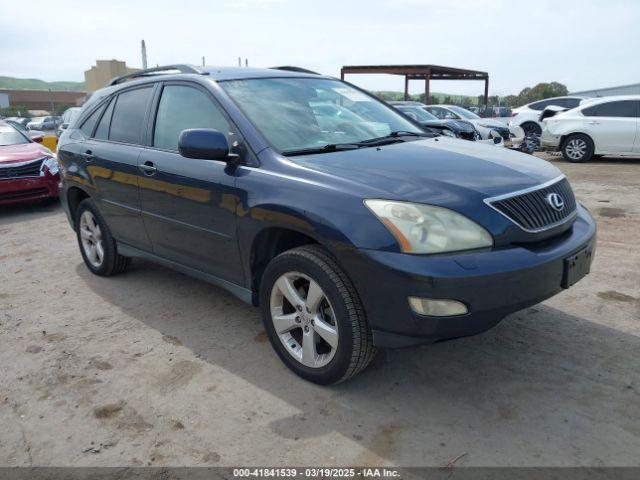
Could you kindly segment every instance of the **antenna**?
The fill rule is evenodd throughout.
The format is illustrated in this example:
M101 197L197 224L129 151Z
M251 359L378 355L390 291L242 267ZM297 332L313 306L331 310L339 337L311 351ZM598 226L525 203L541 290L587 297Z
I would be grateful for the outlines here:
M205 58L206 57L202 56L202 65L204 68L205 64Z
M141 47L142 65L143 69L147 69L147 57L145 40L143 39L141 42Z
M241 57L238 57L238 67L241 67L242 66Z
M249 59L245 58L245 67L248 67L248 60Z

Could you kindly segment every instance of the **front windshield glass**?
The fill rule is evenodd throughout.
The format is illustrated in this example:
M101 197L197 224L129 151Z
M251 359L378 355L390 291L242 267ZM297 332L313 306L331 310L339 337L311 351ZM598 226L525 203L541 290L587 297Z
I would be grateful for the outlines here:
M29 140L27 138L12 127L7 125L0 125L0 146L4 146L29 143Z
M307 149L321 148L327 145L358 142L386 136L399 130L421 134L425 133L401 115L374 98L340 81L330 79L306 78L265 78L224 81L219 83L253 123L273 146L284 153Z
M464 118L469 119L480 119L480 117L472 112L468 110L461 107L455 106L453 106L447 107Z

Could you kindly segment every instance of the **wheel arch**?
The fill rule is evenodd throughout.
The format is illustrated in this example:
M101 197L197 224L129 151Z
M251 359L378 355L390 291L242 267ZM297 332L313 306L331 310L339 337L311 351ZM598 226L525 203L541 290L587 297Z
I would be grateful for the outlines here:
M74 186L69 187L66 191L66 200L72 222L72 223L75 230L76 218L76 212L79 205L82 201L88 198L91 198L91 195L84 189L78 186Z
M269 262L278 255L283 252L300 246L312 244L322 245L322 243L317 237L312 235L307 232L303 232L291 226L270 226L261 230L253 237L248 257L249 268L248 268L250 287L252 294L252 303L257 306L259 301L259 289L262 276Z
M588 138L591 142L593 146L594 151L594 155L597 151L596 144L592 136L580 130L575 130L577 131L572 131L568 133L565 133L561 135L559 145L561 150L563 148L566 140L570 137L574 135L582 135Z

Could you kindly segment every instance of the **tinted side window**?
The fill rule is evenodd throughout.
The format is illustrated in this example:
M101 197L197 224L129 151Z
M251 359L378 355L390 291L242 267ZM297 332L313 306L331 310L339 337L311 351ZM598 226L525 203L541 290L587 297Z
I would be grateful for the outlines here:
M544 100L542 101L536 102L530 105L529 108L539 111L543 110L545 108L550 105L559 105L558 100Z
M117 97L112 117L109 135L109 140L120 142L137 144L141 142L142 132L146 109L152 89L149 87L122 92Z
M92 135L97 122L101 114L104 109L104 105L93 112L83 123L80 129L85 135L89 137Z
M637 117L637 103L634 101L615 101L613 102L603 103L593 107L583 110L583 115L603 117ZM596 110L589 111L593 109Z
M582 109L581 112L584 116L596 116L599 105L596 105L591 107L585 108Z
M577 107L580 105L581 99L577 98L568 98L570 99L566 99L566 101L567 107L572 109Z
M180 85L169 85L164 87L158 108L155 125L153 145L159 148L174 150L178 150L178 138L181 131L190 128L213 128L228 136L230 130L230 126L220 109L204 92L192 87Z
M115 101L116 100L112 99L109 104L106 110L99 123L95 133L94 138L104 140L108 139L110 122L111 122L112 113L114 108Z

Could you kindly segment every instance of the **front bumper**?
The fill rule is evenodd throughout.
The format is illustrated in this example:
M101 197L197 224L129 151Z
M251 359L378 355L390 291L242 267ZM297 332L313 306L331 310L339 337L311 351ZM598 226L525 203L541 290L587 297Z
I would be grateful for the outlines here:
M13 178L0 180L0 205L4 205L20 203L41 200L49 198L57 198L59 195L59 173L52 175L48 172L43 175L36 177Z
M362 250L352 255L343 254L339 259L356 286L365 309L370 326L374 333L374 344L383 347L400 347L477 334L491 328L507 315L540 302L560 292L565 259L586 247L595 248L596 225L587 210L579 205L577 217L572 227L560 236L539 243L492 250L432 256L418 256L384 251ZM445 317L428 317L415 314L407 302L410 296L425 298L456 300L465 304L470 312L464 315Z

